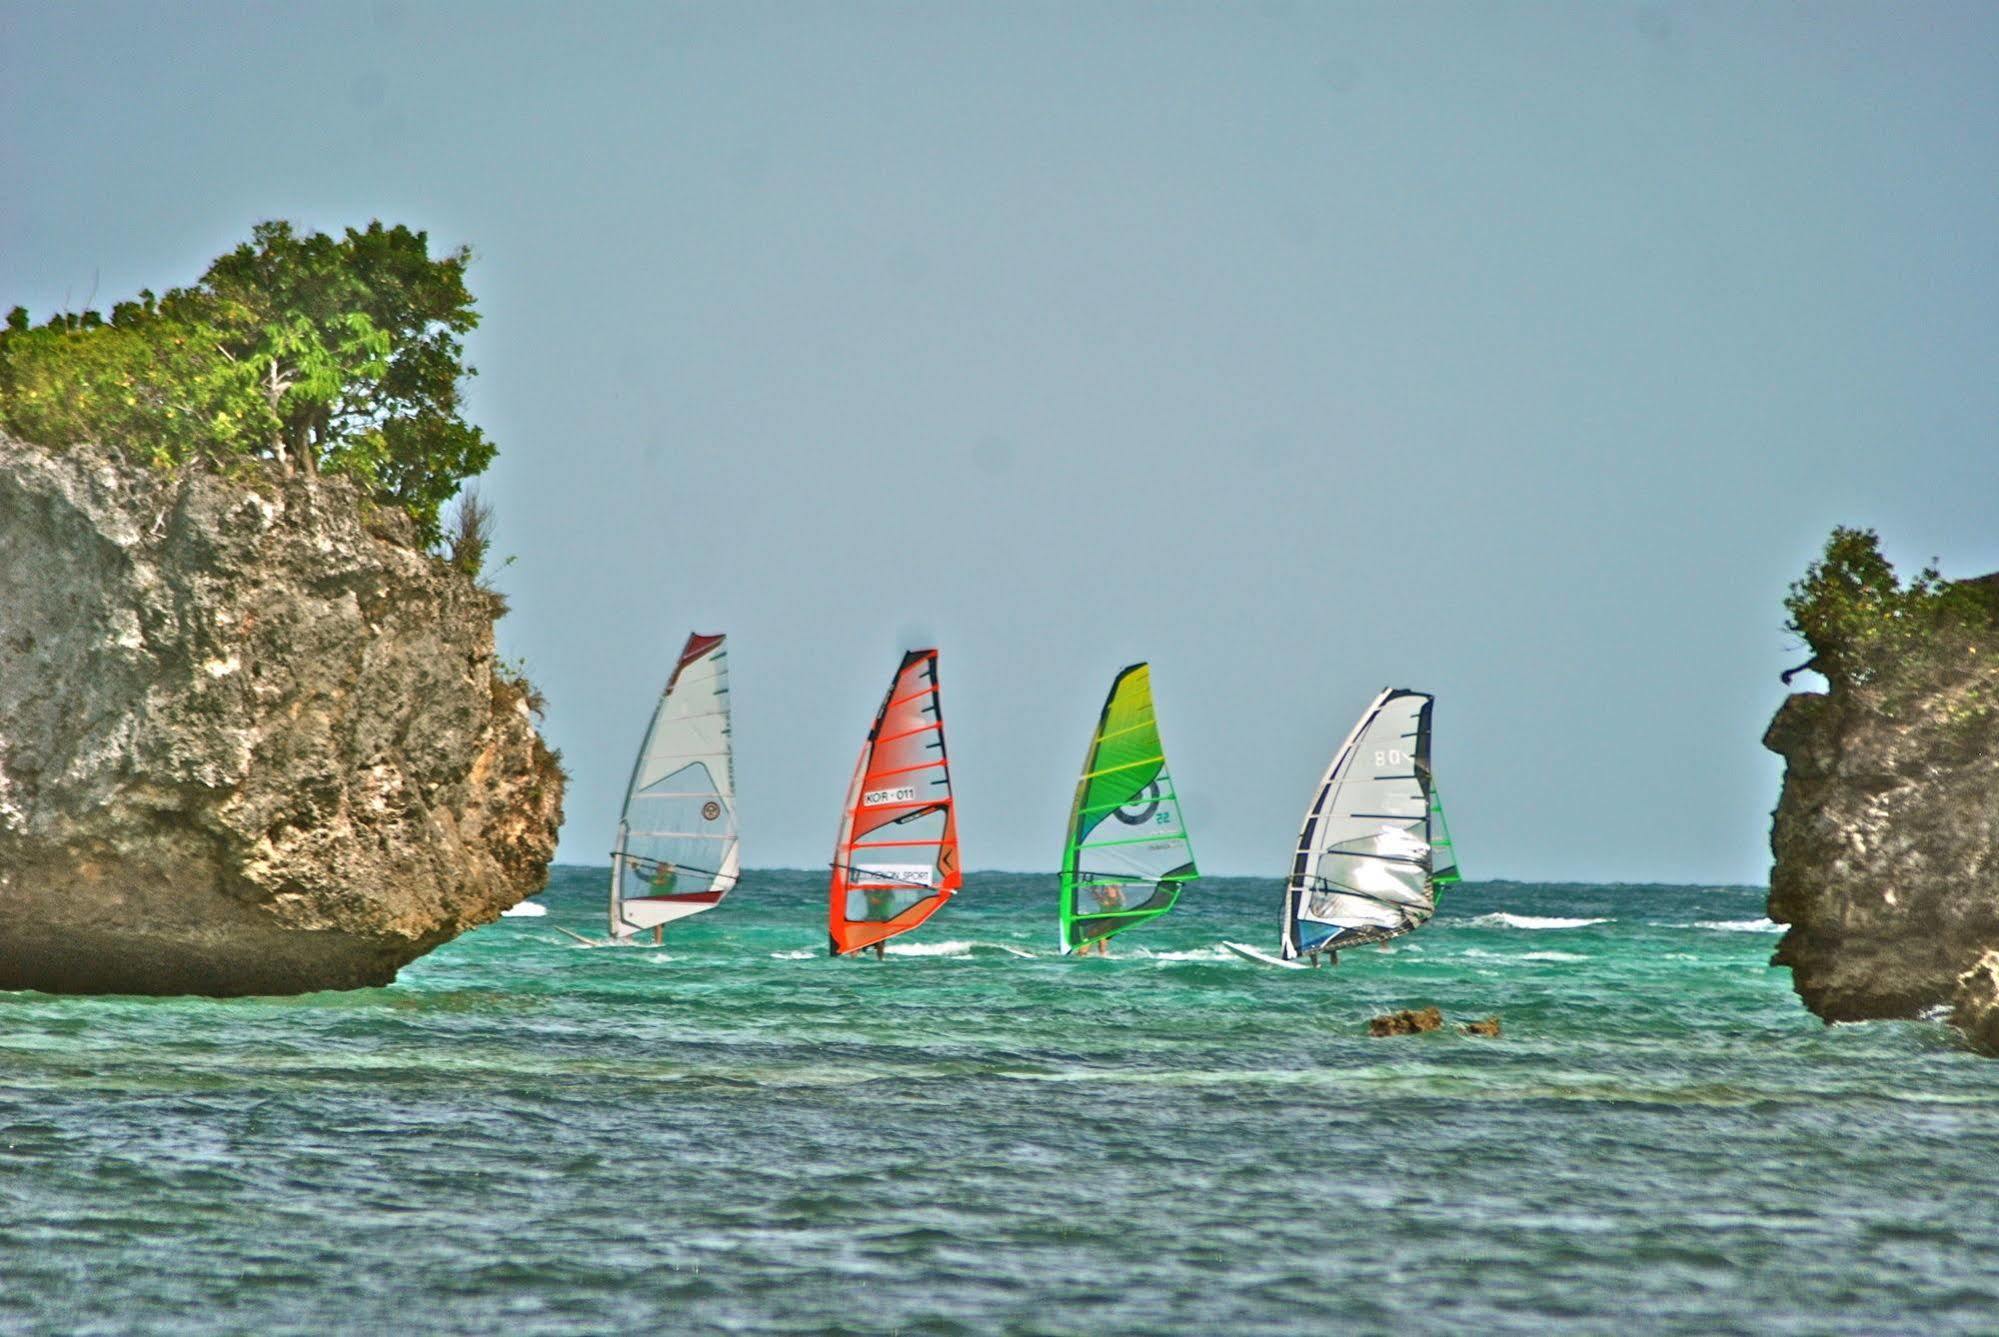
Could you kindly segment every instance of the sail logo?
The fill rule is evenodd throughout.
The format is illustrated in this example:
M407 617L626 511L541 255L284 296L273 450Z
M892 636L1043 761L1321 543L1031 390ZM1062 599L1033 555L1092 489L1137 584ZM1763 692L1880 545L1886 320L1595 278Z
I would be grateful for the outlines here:
M1374 763L1377 768L1384 768L1391 765L1401 766L1409 763L1409 756L1399 749L1377 749L1374 753Z
M1139 826L1156 817L1163 822L1171 819L1162 809L1160 801L1164 794L1156 777L1142 790L1123 805L1113 811L1112 816L1119 822L1129 826Z
M863 794L861 800L862 806L872 806L889 803L908 802L916 799L916 789L912 785L894 788L870 791Z
M718 802L710 800L702 804L701 815L704 820L712 822L718 820L721 814L721 808Z
M860 883L875 882L886 882L901 885L932 887L935 880L935 868L929 865L883 864L857 864L853 870L855 881Z

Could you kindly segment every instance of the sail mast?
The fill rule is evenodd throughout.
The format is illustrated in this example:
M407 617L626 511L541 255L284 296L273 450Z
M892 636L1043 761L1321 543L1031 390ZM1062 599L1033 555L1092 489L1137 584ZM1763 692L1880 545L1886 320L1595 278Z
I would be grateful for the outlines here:
M880 707L851 779L834 852L829 887L829 953L841 956L880 944L925 922L962 884L950 775L938 687L936 650L924 649L905 653Z

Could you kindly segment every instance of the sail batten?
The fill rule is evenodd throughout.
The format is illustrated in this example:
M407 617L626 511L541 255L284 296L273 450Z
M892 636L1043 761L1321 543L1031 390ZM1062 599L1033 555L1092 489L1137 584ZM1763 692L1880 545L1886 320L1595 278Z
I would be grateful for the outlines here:
M1122 669L1113 680L1083 762L1069 821L1060 892L1060 947L1066 954L1170 911L1183 888L1199 876L1157 728L1148 665L1141 663Z
M829 951L839 956L877 945L924 922L950 898L962 881L934 649L907 651L882 701L850 782L830 870Z
M1282 951L1284 959L1387 939L1422 926L1434 913L1440 889L1459 879L1431 779L1430 745L1433 696L1404 689L1384 689L1370 704L1333 757L1305 815L1284 900Z
M622 939L714 907L735 886L739 873L725 637L695 633L689 638L657 702L638 751L628 785L612 859L609 917L612 936Z

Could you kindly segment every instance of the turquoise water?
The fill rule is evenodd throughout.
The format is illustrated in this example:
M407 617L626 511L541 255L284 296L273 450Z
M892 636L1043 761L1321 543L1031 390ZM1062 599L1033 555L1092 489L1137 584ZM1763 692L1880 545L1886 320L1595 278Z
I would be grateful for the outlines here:
M1966 1056L1941 1026L1893 1023L1825 1028L1795 1002L1754 889L1465 885L1425 931L1313 975L1256 966L1216 951L1224 937L1272 945L1274 883L1213 879L1103 960L1016 959L997 945L1051 951L1053 879L989 873L882 963L823 956L823 874L759 874L720 910L677 927L666 949L581 950L554 929L601 932L601 870L557 869L544 918L509 918L448 945L381 990L277 1000L72 999L0 994L0 1331L333 1331L1180 1332L1374 1330L1992 1331L1999 1323L1999 1066ZM1431 1002L1457 1021L1500 1013L1504 1037L1367 1038L1369 1015Z

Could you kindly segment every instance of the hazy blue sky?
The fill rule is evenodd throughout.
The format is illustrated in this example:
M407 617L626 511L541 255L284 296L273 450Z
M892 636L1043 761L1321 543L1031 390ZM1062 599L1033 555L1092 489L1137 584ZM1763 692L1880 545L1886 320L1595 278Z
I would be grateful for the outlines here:
M1999 567L1999 7L1968 4L557 5L56 5L0 0L0 304L49 310L185 282L267 216L328 228L381 216L476 248L473 413L503 447L490 479L515 610L500 631L550 697L549 731L573 770L562 858L602 862L638 732L688 628L730 633L745 854L751 865L824 863L853 759L902 644L938 642L966 860L974 867L1053 868L1085 738L1115 668L1148 657L1200 864L1213 873L1280 873L1311 786L1360 707L1384 683L1438 693L1436 762L1467 873L1474 877L1762 881L1780 766L1758 743L1796 650L1781 630L1781 595L1838 521L1878 526L1894 558L1966 575Z

